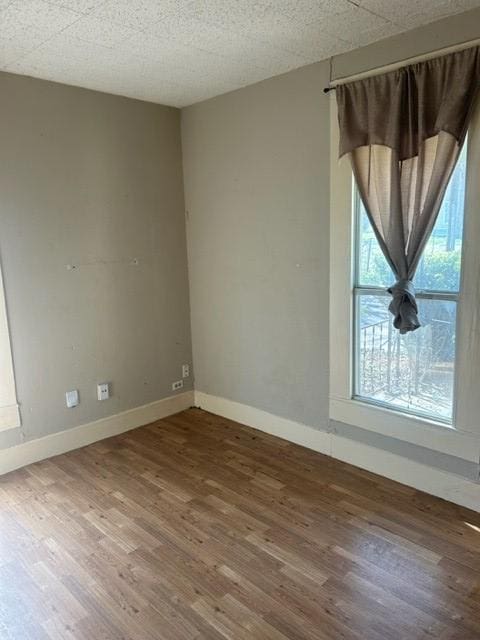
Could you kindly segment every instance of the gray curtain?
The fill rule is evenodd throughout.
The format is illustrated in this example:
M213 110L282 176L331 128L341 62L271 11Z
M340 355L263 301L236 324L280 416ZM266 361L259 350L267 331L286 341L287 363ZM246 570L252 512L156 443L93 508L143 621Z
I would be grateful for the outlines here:
M420 327L412 279L439 212L447 185L460 153L480 82L480 47L475 47L399 69L393 72L338 86L336 90L340 131L340 155L349 154L358 190L381 248L397 280L388 290L392 295L390 310L394 316L394 325L402 334Z

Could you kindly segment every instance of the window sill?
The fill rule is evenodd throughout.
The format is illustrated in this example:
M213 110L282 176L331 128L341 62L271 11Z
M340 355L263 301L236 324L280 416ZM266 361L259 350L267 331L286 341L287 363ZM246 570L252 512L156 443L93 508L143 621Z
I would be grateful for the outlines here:
M19 409L18 405L17 404L13 405L0 407L0 432L19 427L21 424Z
M473 462L478 462L480 451L480 437L475 434L457 429L451 425L403 413L382 407L369 404L358 400L330 396L330 419L347 424L365 429L433 450Z

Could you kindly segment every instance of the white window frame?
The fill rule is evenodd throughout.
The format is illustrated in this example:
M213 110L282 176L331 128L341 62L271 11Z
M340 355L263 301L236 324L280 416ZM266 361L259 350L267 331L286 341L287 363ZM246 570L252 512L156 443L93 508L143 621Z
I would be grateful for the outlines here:
M14 428L19 427L21 423L19 409L17 401L15 380L7 313L2 274L0 268L0 432Z
M339 136L336 101L333 95L330 99L330 307L330 384L329 407L330 419L359 427L470 461L478 463L480 456L480 283L480 216L475 203L480 202L480 182L477 177L480 172L480 104L478 105L469 130L469 142L467 150L467 176L462 257L462 280L458 303L457 318L455 374L455 393L452 425L353 399L354 231L354 196L352 171L348 157L338 158L338 142Z

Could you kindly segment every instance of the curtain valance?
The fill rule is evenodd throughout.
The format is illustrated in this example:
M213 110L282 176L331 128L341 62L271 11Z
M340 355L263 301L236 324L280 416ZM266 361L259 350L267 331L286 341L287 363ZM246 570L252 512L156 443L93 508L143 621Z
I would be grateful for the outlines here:
M470 114L480 80L480 47L474 47L398 69L392 72L337 86L336 90L340 131L340 156L345 154L360 146L384 145L396 150L400 161L417 156L424 140L445 131L454 137L461 145L466 133Z

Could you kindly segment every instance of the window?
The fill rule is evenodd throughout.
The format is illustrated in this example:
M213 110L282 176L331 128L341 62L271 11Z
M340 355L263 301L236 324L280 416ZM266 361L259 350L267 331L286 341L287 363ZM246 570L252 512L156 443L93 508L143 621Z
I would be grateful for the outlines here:
M331 103L330 242L330 328L329 415L333 428L340 423L477 463L480 455L480 250L480 217L477 212L480 198L480 103L478 103L468 131L468 144L459 160L444 200L444 204L415 280L420 296L419 303L421 320L424 326L406 338L415 341L422 331L426 337L418 349L395 334L385 345L388 324L384 325L382 338L378 329L364 341L363 355L360 340L360 328L369 324L367 309L374 304L378 322L393 318L386 310L390 297L384 289L392 283L388 267L381 261L378 273L373 268L375 256L383 257L376 244L368 238L369 226L362 214L358 201L352 208L353 176L348 157L337 158L339 135L336 102L333 95ZM380 344L384 344L380 365L386 378L390 367L390 395L376 387L380 378L370 357ZM413 376L409 381L396 377L397 351L399 368L406 356L417 367L418 377ZM453 268L437 268L446 261L453 262ZM455 202L463 204L463 190L465 194L465 206L458 208ZM403 388L395 389L392 385L402 382ZM402 344L395 352L397 338Z
M353 372L353 395L356 399L448 423L452 423L454 396L457 309L460 287L467 154L465 144L446 192L442 207L414 278L421 326L417 331L402 335L394 328L388 308L391 297L385 289L396 281L379 246L358 193L354 196L355 218L354 239Z

